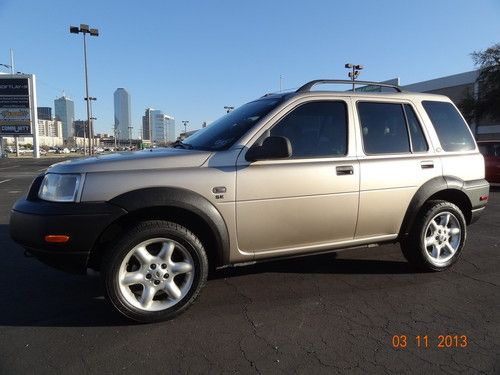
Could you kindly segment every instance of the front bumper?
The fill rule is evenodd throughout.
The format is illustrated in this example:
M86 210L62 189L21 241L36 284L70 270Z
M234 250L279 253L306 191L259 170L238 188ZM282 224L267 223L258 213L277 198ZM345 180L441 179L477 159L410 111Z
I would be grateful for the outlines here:
M10 235L13 240L21 245L30 253L43 262L59 269L74 273L85 273L90 252L94 247L99 237L110 224L127 212L123 209L106 202L92 203L56 203L22 198L16 202L12 210L10 220ZM45 235L66 235L70 237L69 241L65 243L49 243L45 241Z

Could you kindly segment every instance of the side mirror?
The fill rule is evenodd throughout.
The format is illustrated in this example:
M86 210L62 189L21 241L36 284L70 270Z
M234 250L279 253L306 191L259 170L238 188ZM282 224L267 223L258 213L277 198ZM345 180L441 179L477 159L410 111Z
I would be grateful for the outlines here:
M263 141L262 146L256 145L252 146L247 152L245 156L245 159L250 162L261 160L280 159L289 158L292 154L292 148L290 142L287 137L274 136L270 136Z

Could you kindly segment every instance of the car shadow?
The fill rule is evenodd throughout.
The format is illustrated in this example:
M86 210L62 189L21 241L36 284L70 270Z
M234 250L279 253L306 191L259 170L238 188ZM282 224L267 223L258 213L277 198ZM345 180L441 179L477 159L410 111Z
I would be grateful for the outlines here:
M34 258L28 258L23 255L23 249L9 238L7 225L0 225L0 247L2 253L4 267L0 277L0 300L4 301L0 306L0 326L72 327L127 326L136 324L120 316L103 296L103 289L98 275L87 277L69 274L51 268L41 263ZM243 267L231 267L213 271L209 277L208 288L211 280L257 274L272 273L321 274L403 274L416 272L405 261L349 259L338 259L334 253L260 263Z
M286 259L276 260L257 263L243 267L229 267L217 270L210 274L209 279L216 279L263 273L286 273L309 274L362 274L367 275L374 274L381 275L419 273L420 271L412 267L405 261L379 260L355 259L337 259L337 253L331 253L327 254L315 255Z

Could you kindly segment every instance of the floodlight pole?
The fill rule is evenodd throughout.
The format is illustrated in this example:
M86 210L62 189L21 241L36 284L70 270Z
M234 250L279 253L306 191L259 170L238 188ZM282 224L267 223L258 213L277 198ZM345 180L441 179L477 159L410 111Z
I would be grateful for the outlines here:
M84 55L85 84L86 95L85 98L86 102L87 114L87 123L89 128L88 133L89 151L89 155L93 155L92 142L92 136L93 132L92 125L90 110L90 101L88 83L88 77L87 56L86 35L87 33L94 37L99 35L98 29L91 29L88 25L84 24L80 24L80 27L70 26L70 33L76 33L74 34L83 33ZM85 138L84 139L84 154L86 149Z
M189 120L183 120L182 122L184 126L185 131L184 132L184 133L186 137L187 127L188 123L189 125Z
M345 68L353 70L348 73L348 77L352 80L352 90L354 93L355 89L355 79L359 76L360 72L364 67L364 66L359 64L355 64L347 63L346 65L345 63Z
M87 55L86 38L86 34L87 33L83 32L84 52L84 62L85 78L86 96L85 100L86 100L87 122L89 129L88 133L89 151L89 155L92 155L91 136L92 130L91 132L90 107L89 95L88 80ZM84 149L85 147L85 141L84 143Z

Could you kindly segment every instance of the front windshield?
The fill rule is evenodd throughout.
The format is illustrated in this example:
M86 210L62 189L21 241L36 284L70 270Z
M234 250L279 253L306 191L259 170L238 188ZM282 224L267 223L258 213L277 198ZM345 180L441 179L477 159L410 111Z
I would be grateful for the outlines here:
M202 150L213 151L224 150L229 148L249 130L264 116L282 102L282 97L258 100L248 103L225 115L214 122L207 127L202 129L185 139L182 143L190 148Z

